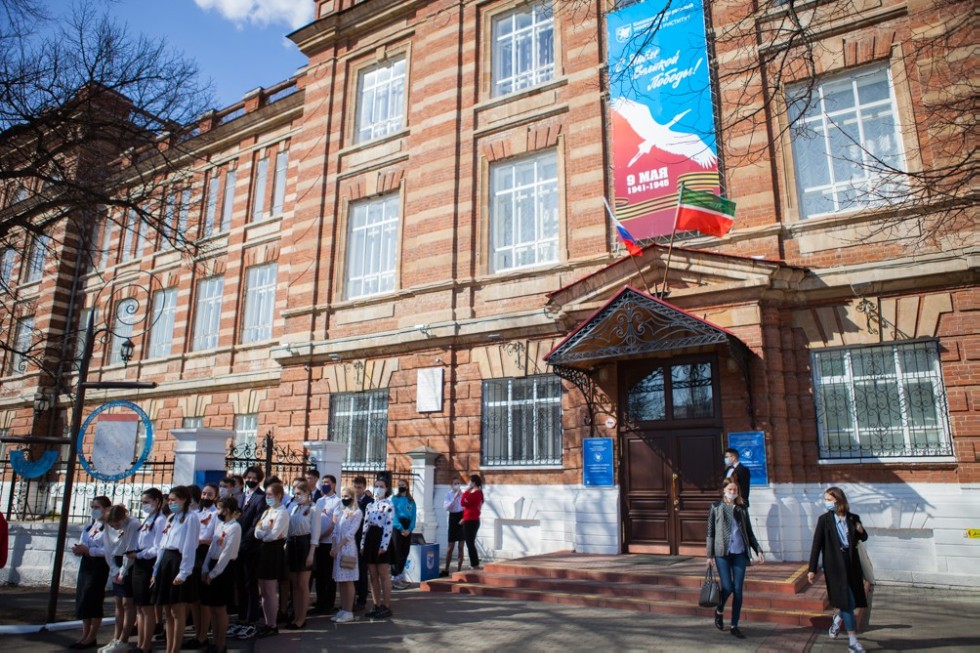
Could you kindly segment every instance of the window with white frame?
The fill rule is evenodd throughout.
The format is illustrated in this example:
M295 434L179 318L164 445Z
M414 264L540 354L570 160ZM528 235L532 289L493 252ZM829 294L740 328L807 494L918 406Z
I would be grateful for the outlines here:
M267 156L263 156L257 163L254 177L253 188L253 201L251 217L252 222L257 222L265 219L266 215L264 210L265 206L266 187L268 171L268 160Z
M197 417L182 417L182 428L186 429L199 428L204 428L204 418L199 416Z
M939 342L931 340L818 351L812 352L814 393L821 459L843 459L952 456L947 404L940 363Z
M272 215L277 216L282 214L284 209L286 182L286 175L288 164L288 150L281 150L276 156L276 164L275 173L273 181L272 206Z
M275 263L250 267L247 271L246 280L245 313L244 317L241 342L248 343L271 339L276 295L276 283L277 267Z
M343 466L344 470L382 470L386 468L387 430L389 394L387 389L360 392L334 393L330 398L328 439L333 442L344 443L347 448Z
M794 86L789 90L788 113L792 126L792 145L801 216L805 218L887 204L901 199L906 195L905 162L892 83L887 62L882 64Z
M109 364L123 363L122 352L122 345L132 337L135 324L137 320L136 314L139 308L137 300L132 298L122 300L117 304L112 329L112 339L109 360Z
M493 164L490 171L490 259L492 271L498 272L552 262L558 260L558 177L557 154L553 149L533 156Z
M16 251L12 248L5 248L0 255L0 287L5 288L9 288L12 280L16 259Z
M177 288L169 288L157 291L153 294L152 321L148 358L152 358L168 356L172 350L175 321L175 310L177 294Z
M9 367L8 374L13 375L25 374L29 361L29 355L33 342L35 319L33 316L30 316L17 319Z
M401 56L365 68L358 74L357 103L357 118L355 142L362 143L394 133L402 129L404 125L406 76L406 58Z
M347 252L346 298L351 299L374 295L394 290L395 284L400 213L400 199L397 193L351 204L349 212L349 230Z
M248 414L239 414L235 416L234 425L235 436L234 443L236 447L242 446L255 447L257 442L258 420L258 414L254 413Z
M549 81L555 76L555 52L553 11L549 1L526 6L493 19L492 55L493 96L501 96Z
M44 267L47 249L50 242L50 236L43 235L33 239L30 246L24 272L24 283L31 283L40 280L43 274Z
M147 220L139 218L138 214L134 213L134 216L137 221L137 235L138 233L135 258L141 258L146 250L146 247L149 241L149 232L150 226Z
M553 375L537 375L523 378L508 378L483 381L482 417L482 449L481 464L486 466L503 465L556 465L562 463L562 389L560 379Z
M93 310L90 306L81 309L75 337L74 362L73 367L76 371L80 369L85 347L85 342L87 337L89 321L92 317Z
M213 349L218 346L223 288L223 277L216 276L200 280L197 285L195 312L194 335L192 345L193 351L199 351Z
M237 179L237 175L235 169L229 169L226 174L225 179L224 195L222 205L222 212L221 231L225 232L230 229L234 207L234 203L235 187Z
M113 241L113 224L107 217L102 224L102 239L101 254L99 258L99 265L100 269L105 269L108 265L109 261L111 257Z
M206 202L204 220L201 235L206 238L214 234L218 200L220 191L219 178L219 173L218 169L213 169L208 179L206 191Z

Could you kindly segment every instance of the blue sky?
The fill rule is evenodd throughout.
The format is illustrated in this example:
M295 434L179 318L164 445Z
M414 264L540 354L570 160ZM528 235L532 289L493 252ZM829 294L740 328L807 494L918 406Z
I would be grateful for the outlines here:
M105 5L117 19L128 24L131 30L141 32L150 37L165 39L169 45L197 62L203 78L212 80L215 97L215 108L222 108L240 100L245 93L259 86L268 87L291 76L307 61L291 41L285 38L288 33L312 20L314 0L116 0ZM59 12L71 6L70 0L53 0L47 5L53 12Z

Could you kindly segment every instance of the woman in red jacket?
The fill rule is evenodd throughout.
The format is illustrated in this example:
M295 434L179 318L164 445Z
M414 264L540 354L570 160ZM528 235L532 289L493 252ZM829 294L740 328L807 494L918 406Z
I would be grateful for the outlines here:
M463 509L462 525L465 541L469 555L471 568L480 569L479 557L475 542L480 525L480 515L483 502L482 479L478 474L473 474L470 479L470 484L466 491L462 494L460 502Z

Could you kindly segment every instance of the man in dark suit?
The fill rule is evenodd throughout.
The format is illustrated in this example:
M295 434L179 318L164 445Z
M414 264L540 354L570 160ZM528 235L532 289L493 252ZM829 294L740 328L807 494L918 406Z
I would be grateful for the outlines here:
M367 492L367 485L365 476L358 475L353 479L353 486L357 503L362 513L362 522L355 536L359 547L363 529L363 517L369 504L373 503L374 499L371 494ZM359 611L365 609L368 592L368 574L367 563L363 556L358 556L359 566L359 577L355 584L355 598L354 611Z
M739 462L739 454L737 450L733 448L729 448L725 450L725 458L726 468L725 479L734 475L739 487L739 493L745 504L746 509L749 505L750 482L751 474L750 470Z
M262 615L258 589L258 579L256 575L260 545L254 535L255 526L267 507L264 492L260 485L264 476L262 468L254 465L246 470L244 476L245 487L242 516L238 520L242 530L241 542L238 559L242 576L238 596L238 616L239 624L237 628L228 630L230 635L245 639L252 637L256 631L255 623L259 621Z

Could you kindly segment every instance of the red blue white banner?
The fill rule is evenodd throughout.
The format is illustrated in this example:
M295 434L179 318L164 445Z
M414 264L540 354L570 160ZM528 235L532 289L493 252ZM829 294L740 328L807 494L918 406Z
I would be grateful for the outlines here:
M681 183L691 189L719 193L718 159L702 0L649 0L631 5L607 16L609 52L610 95L615 175L615 215L637 239L646 239L671 234Z

